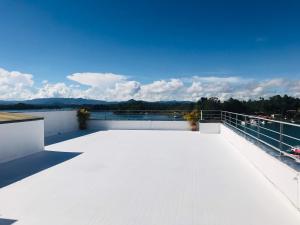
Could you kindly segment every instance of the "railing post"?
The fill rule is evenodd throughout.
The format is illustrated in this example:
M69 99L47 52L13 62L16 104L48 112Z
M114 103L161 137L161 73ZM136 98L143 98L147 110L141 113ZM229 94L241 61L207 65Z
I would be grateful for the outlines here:
M236 128L238 128L238 114L236 114Z
M284 150L282 148L283 134L282 136L283 132L283 123L280 123L280 135L279 140L280 140L279 144L281 145L279 145L280 151ZM281 152L279 153L281 154Z
M257 124L258 128L258 131L257 136L259 140L260 138L260 119L258 119L258 126Z
M244 117L244 123L245 121L244 128L244 132L246 133L247 119L246 114Z
M203 110L201 110L200 113L200 119L202 122L203 118Z
M225 115L226 115L226 123L228 123L228 116L229 118L227 111Z

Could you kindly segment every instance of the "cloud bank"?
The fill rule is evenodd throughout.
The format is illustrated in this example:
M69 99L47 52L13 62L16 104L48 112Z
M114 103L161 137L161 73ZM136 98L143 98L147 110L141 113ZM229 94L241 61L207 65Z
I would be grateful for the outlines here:
M68 82L64 81L57 83L52 83L45 81L41 84L35 84L33 75L16 71L10 71L0 68L0 100L17 100L39 98L57 97L97 99L111 101L123 101L131 99L150 101L184 100L195 101L202 97L217 97L224 101L231 97L239 99L256 99L260 97L267 97L279 94L286 94L300 98L300 79L275 78L264 80L256 80L233 76L224 77L214 76L195 76L179 78L156 80L150 83L141 83L124 75L109 73L76 73L66 76Z

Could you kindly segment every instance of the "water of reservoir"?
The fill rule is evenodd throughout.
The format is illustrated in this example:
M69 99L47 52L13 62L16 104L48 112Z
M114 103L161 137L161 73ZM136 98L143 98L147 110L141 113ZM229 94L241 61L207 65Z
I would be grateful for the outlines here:
M183 121L184 119L182 114L172 112L166 113L140 113L132 114L124 113L104 112L91 112L91 117L92 119L111 120L143 120L148 121L146 120L155 121Z

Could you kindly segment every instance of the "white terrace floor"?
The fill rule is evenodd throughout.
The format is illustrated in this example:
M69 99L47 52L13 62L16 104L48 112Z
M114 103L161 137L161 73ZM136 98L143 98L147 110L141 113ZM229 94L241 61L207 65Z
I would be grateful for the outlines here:
M139 225L300 225L300 214L286 199L282 197L264 177L220 135L207 135L194 132L174 131L103 131L51 145L45 149L52 151L73 152L84 152L80 155L6 186L0 189L0 224L12 224L8 221L16 220L15 225Z

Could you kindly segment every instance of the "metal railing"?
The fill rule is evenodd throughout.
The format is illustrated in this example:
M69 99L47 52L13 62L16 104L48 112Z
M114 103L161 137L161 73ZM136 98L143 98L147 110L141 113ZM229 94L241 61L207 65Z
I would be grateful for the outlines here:
M286 156L300 162L300 156L292 153L290 149L300 144L300 125L298 124L289 123L282 121L273 120L256 116L254 116L236 113L224 111L221 111L221 119L222 123L233 129L271 148L279 153L279 156Z
M92 111L91 114L91 119L108 120L126 120L157 121L184 121L184 115L191 111L185 110L116 110L110 111Z
M192 111L190 110L112 110L108 111L91 111L91 119L108 120L140 120L161 121L184 121L184 115ZM221 110L200 110L199 113L200 121L221 121Z
M206 122L213 121L219 121L220 123L221 119L222 111L218 110L201 110L200 113L200 121L208 121Z

